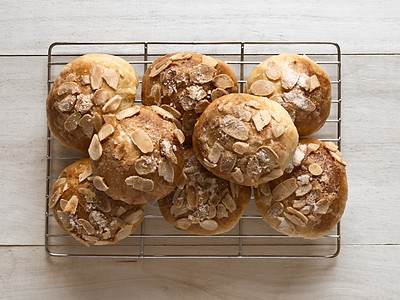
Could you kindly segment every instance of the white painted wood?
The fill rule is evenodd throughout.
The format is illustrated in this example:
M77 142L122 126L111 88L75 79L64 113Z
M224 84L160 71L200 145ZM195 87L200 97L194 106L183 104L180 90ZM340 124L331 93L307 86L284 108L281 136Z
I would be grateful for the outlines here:
M121 299L397 299L400 292L398 281L400 274L399 262L400 246L369 246L345 246L340 256L334 260L220 260L172 260L166 259L158 260L124 261L92 259L69 259L51 258L46 255L42 247L0 247L0 254L0 299L108 299L112 298Z
M399 52L400 40L400 7L397 1L393 0L382 3L378 1L310 1L304 2L292 0L283 2L279 1L217 1L209 0L183 5L181 1L126 1L111 2L107 1L82 1L78 3L38 0L20 1L2 1L0 8L0 42L0 54L46 54L48 46L54 41L115 41L182 40L186 41L201 40L205 41L212 40L273 40L277 41L294 40L336 41L342 45L344 53Z

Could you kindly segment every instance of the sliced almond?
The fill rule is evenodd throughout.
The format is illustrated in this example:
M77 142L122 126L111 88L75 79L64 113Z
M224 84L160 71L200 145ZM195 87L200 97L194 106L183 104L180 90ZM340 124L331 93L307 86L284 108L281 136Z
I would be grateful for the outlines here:
M293 208L297 209L301 209L302 208L306 205L306 201L303 199L301 200L294 200L293 203Z
M309 76L307 74L303 73L302 72L299 76L299 78L297 84L302 88L308 91L309 89L309 85L310 81L309 80Z
M200 226L206 230L210 231L214 230L218 228L218 222L217 222L214 220L205 220L200 222Z
M326 148L330 151L335 152L338 150L338 146L332 142L325 142L324 144Z
M137 176L130 176L125 179L125 183L128 185L131 185L134 189L145 192L149 192L153 190L154 188L154 182L150 179L145 178Z
M88 150L89 155L92 160L97 161L102 155L102 147L99 139L97 134L94 134L90 144Z
M191 58L193 53L189 52L178 52L168 58L171 59L173 61L186 59L190 59Z
M257 130L258 131L260 132L263 128L269 124L271 120L271 117L269 113L265 110L262 110L255 113L252 118L254 124Z
M104 179L105 178L98 176L94 176L93 179L93 183L96 189L100 191L106 191L110 188L105 184Z
M314 111L316 109L316 105L299 90L295 89L294 89L289 92L283 94L286 101L295 105L300 109L305 111L308 112Z
M175 221L175 227L180 228L178 229L182 229L184 230L190 227L191 225L191 223L188 218L181 218Z
M161 105L162 101L162 88L160 84L156 83L151 87L151 89L149 95L150 100L151 104L160 105Z
M119 217L127 211L124 207L120 206L116 212L115 214L118 218Z
M133 225L139 222L143 219L144 215L144 211L141 209L139 209L133 212L128 215L123 219L126 224Z
M247 124L231 115L226 115L222 121L220 125L222 130L223 131L230 136L241 141L245 141L248 139L249 135L249 129Z
M152 104L151 109L164 119L168 120L172 121L171 120L175 119L173 115L164 109L158 106Z
M116 116L117 120L122 120L126 118L131 117L139 113L140 111L140 106L133 106L128 108L127 108L117 113Z
M249 160L247 165L246 168L246 172L249 177L254 178L254 177L259 175L263 170L263 169L260 165L258 158L256 156L252 156Z
M96 204L97 208L102 211L102 212L107 213L111 212L112 206L111 208L111 203L109 199L105 197L101 198L103 199L99 199L99 200Z
M84 85L89 85L90 83L90 79L89 75L85 75L81 77L81 84Z
M237 206L235 201L229 193L228 193L223 197L222 202L229 211L230 212L236 210Z
M80 187L79 189L78 187L78 192L82 195L84 196L86 202L89 203L94 203L98 201L98 199L93 191L89 189L84 187Z
M281 123L273 122L271 126L272 132L275 138L277 138L281 136L284 132L285 130L285 126Z
M271 195L271 192L269 183L268 182L266 183L260 184L259 186L259 190L263 195L267 196Z
M199 101L206 97L207 95L207 94L204 89L201 86L193 85L186 88L189 97L194 100Z
M226 90L226 89L234 87L234 83L231 77L225 74L221 74L214 77L213 82L216 87L219 88Z
M103 72L102 76L103 78L106 82L112 89L116 90L118 86L120 75L118 71L119 70L111 69L105 69Z
M308 169L312 175L317 176L321 175L323 171L321 167L316 163L313 163L309 165Z
M261 104L255 100L249 100L245 102L245 105L251 108L253 108L257 110L259 110L261 108Z
M103 123L103 121L101 116L97 111L96 113L95 111L94 116L93 122L94 128L96 131L97 132L99 131Z
M210 102L207 100L202 100L198 102L197 102L194 109L196 113L200 114L209 106Z
M87 179L91 174L92 176L92 169L90 165L88 165L88 167L80 174L79 174L78 178L78 182L80 183Z
M294 215L300 219L304 225L307 224L308 220L308 218L303 214L297 210L291 207L287 207L287 209L290 213Z
M315 75L314 75L309 78L309 91L311 92L315 89L319 87L320 87L320 83L317 76Z
M316 213L321 214L326 214L329 208L330 204L328 200L326 199L320 199L316 204L315 202L313 211Z
M172 183L174 180L174 168L172 163L168 160L166 160L164 159L160 164L158 167L158 172L159 176L164 178L164 180L170 183Z
M111 238L111 232L109 231L105 231L107 232L102 233L102 238L105 240L107 240ZM96 244L97 246L97 243Z
M81 119L81 114L78 112L74 112L65 120L64 125L64 129L68 130L66 131L71 131L76 129L79 123L80 117Z
M64 210L66 206L66 205L68 202L68 201L64 199L60 199L59 203L60 201L60 206L61 210Z
M153 157L145 156L141 156L141 157L137 159L134 166L136 171L139 175L146 175L155 172L157 165Z
M272 218L275 218L279 216L283 213L284 207L282 203L280 202L275 202L268 210L267 215Z
M241 183L244 181L244 177L242 171L237 167L235 167L234 171L230 173L232 178L236 181L236 182Z
M149 77L154 77L156 76L161 72L167 68L172 62L172 60L170 59L165 59L167 60L163 60L157 63L151 67L151 71L150 72Z
M80 226L81 225L88 234L91 235L95 234L95 229L87 220L83 219L78 219L77 222Z
M190 208L197 208L198 206L198 201L199 199L197 191L194 185L187 185L186 188L186 200Z
M104 120L104 122L108 122L110 120L115 117L115 114L103 114L102 116Z
M183 194L182 190L178 188L179 189L175 189L175 191L172 197L173 206L178 207L176 208L181 208L183 205Z
M138 147L141 152L146 153L152 152L154 148L153 143L150 137L146 132L141 129L138 128L133 131L131 135L131 139L136 146Z
M77 96L77 100L75 106L75 110L80 113L83 114L84 114L90 111L90 110L93 106L90 95L87 95L81 94Z
M226 208L223 204L219 204L217 207L217 219L219 219L223 218L228 217L228 212Z
M177 185L178 189L182 190L185 186L186 184L187 176L183 171L182 173L179 180Z
M101 66L97 65L95 65L92 69L90 75L90 81L92 89L95 90L100 89L102 85L103 81L102 77L103 69Z
M296 190L296 196L301 196L305 195L311 191L312 187L311 183L308 184L299 186Z
M125 238L126 238L132 233L133 225L127 224L125 226L118 231L115 235L114 239L115 241L119 241Z
M110 124L107 124L103 126L98 133L99 142L100 141L102 141L111 135L114 131L114 127Z
M94 94L93 98L95 105L104 105L107 101L109 98L108 92L104 89L98 89Z
M77 196L75 195L73 195L68 201L64 209L63 208L63 213L75 214L78 206L79 200Z
M215 168L217 165L218 164L212 163L205 158L203 160L204 165L209 168Z
M186 205L178 208L177 206L173 205L172 205L170 209L170 214L175 217L178 217L187 213L189 210Z
M94 117L89 114L85 114L84 117L83 115L79 121L79 125L81 126L84 133L88 138L92 138L94 128L93 127L93 121Z
M220 171L223 173L230 173L234 167L236 163L237 159L237 156L233 153L227 150L223 152L220 159Z
M208 215L207 217L208 219L212 219L216 217L217 210L216 209L214 206L210 206L209 209Z
M330 151L330 153L334 159L340 163L341 164L345 166L347 166L347 163L344 161L343 160L337 153L337 152Z
M291 179L287 179L279 184L273 189L272 193L274 201L281 201L287 198L292 194L294 193L297 188L297 183L296 178L289 178Z
M218 64L218 60L210 56L204 55L202 55L202 63L207 65L213 68L215 68Z
M301 219L294 215L286 213L285 211L284 213L284 217L294 224L298 226L305 226L305 225L302 221Z
M255 155L255 156L258 160L261 167L263 168L272 170L279 166L279 157L275 151L269 146L261 146L257 151Z
M189 69L189 74L191 81L195 82L196 83L203 84L211 81L213 78L215 72L214 68L202 63L200 63L200 64Z
M275 62L271 61L267 64L265 73L268 78L272 80L278 80L281 76L281 72L280 68Z
M116 95L109 100L106 103L103 107L102 110L104 113L114 112L117 110L121 103L122 99L122 97L118 95Z
M66 95L61 101L57 103L56 101L54 104L56 108L58 108L59 111L64 112L68 112L72 111L75 105L77 98L75 95Z
M256 80L251 86L249 92L254 95L259 96L268 96L274 92L274 85L272 82L265 80Z
M208 155L208 160L212 163L218 163L219 160L221 156L223 148L218 142L215 142L213 146L211 148Z
M307 146L311 153L313 151L317 151L319 148L319 144L313 143L309 143Z
M300 74L299 71L293 69L289 67L288 67L284 69L283 69L281 77L281 84L284 89L288 90L293 88L296 84L298 80Z
M89 212L89 221L92 225L100 227L106 227L108 223L108 219L107 218L103 213L96 210Z
M183 144L185 140L185 136L183 132L179 129L175 129L174 132L175 137L176 137L180 144Z
M211 94L211 100L214 101L214 100L223 96L229 94L227 91L221 88L217 88L213 90Z
M49 207L51 208L55 207L59 200L60 200L62 192L61 193L61 188L58 188L55 192L51 194L50 200L49 203Z
M65 82L58 87L57 92L58 97L67 93L72 95L81 93L81 91L77 83L73 82Z
M171 114L174 118L179 119L181 116L181 114L178 110L171 106L170 105L162 104L160 107Z
M233 151L234 151L239 154L242 155L249 150L249 144L242 142L235 142L232 147Z

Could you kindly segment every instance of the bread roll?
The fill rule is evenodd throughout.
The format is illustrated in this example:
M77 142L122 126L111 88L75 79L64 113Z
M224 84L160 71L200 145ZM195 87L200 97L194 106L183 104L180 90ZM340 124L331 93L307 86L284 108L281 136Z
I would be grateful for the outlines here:
M184 165L181 181L172 193L158 201L160 210L165 219L176 228L192 234L203 235L214 235L228 231L236 225L243 213L251 197L251 188L237 185L219 178L215 176L204 168L198 161L192 149L187 149L183 151Z
M99 130L106 119L117 112L126 108L133 104L139 82L137 75L129 63L118 57L102 54L90 54L79 57L64 67L49 93L46 104L48 124L52 133L64 146L86 152L93 134Z
M107 122L93 138L89 147L89 152L94 176L94 183L98 182L97 188L103 191L112 198L131 204L145 203L149 201L155 201L169 194L177 185L182 169L182 145L184 138L182 131L177 128L173 121L174 117L164 110L157 106L133 106L118 113Z
M344 211L347 199L348 187L345 168L346 164L342 159L337 146L333 143L325 143L312 139L302 139L299 143L294 156L285 173L282 177L259 186L255 191L255 198L257 206L263 218L270 226L278 231L287 235L312 239L318 238L329 233L339 221Z
M331 101L331 84L327 74L321 67L307 57L287 53L271 57L256 67L249 75L245 89L247 93L267 97L281 104L289 113L297 129L300 136L307 136L319 130L324 124L330 113Z
M194 125L199 116L212 101L221 96L230 93L238 91L238 83L233 70L225 63L212 57L195 53L187 52L178 52L180 53L169 54L158 59L147 69L144 75L142 85L142 103L145 105L156 105L161 106L171 113L182 122L182 129L190 145Z
M246 94L231 94L219 98L209 105L200 117L195 127L193 137L193 147L197 157L204 167L217 176L235 183L248 186L257 186L262 183L272 180L282 175L294 152L298 142L298 135L296 129L287 112L277 103L266 98L259 97Z
M78 241L86 246L95 245L103 245L112 244L127 237L134 232L144 219L144 213L145 205L129 205L121 201L114 200L108 197L102 192L95 189L92 181L92 172L89 158L83 158L64 169L55 183L52 189L49 204L55 219L59 225Z

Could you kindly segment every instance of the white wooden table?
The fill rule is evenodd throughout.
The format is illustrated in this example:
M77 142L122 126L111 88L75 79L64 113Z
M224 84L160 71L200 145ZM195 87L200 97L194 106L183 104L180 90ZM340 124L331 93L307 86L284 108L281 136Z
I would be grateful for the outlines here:
M400 295L400 208L398 171L400 167L400 83L400 5L395 1L378 2L374 1L332 1L328 3L313 1L301 3L294 1L265 3L261 1L203 1L184 6L178 1L97 1L73 2L69 6L41 0L37 1L2 1L0 8L0 150L1 217L0 222L0 298L9 299L75 298L92 299L106 298L161 299L191 298L196 299L307 299L398 299ZM47 69L46 49L53 41L110 41L219 40L296 40L335 41L341 45L343 53L343 156L348 163L349 195L348 205L342 221L342 252L336 259L306 260L228 260L118 260L51 258L44 252L44 214L46 131L45 109Z

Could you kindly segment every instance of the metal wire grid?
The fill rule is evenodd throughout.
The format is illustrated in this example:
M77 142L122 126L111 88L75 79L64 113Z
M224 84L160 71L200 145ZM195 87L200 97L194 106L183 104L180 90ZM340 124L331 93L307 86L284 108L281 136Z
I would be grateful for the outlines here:
M339 222L334 233L325 236L318 240L330 242L314 244L303 239L300 245L297 238L289 237L275 232L270 234L244 233L244 223L251 221L264 222L259 214L243 215L238 224L237 234L225 234L214 236L201 236L191 235L179 232L167 233L147 233L145 229L148 223L152 220L163 219L160 214L147 214L139 229L132 235L127 238L122 246L115 245L107 246L96 246L89 249L76 243L67 233L50 233L50 226L53 216L49 211L48 202L52 184L57 178L59 174L52 170L52 163L78 159L81 158L73 154L59 155L53 150L52 143L58 143L47 128L46 182L45 241L45 250L49 255L59 257L90 257L127 259L150 258L303 258L334 258L339 254L341 235ZM268 57L281 53L280 47L294 46L292 52L312 56L329 57L325 61L313 59L320 65L334 65L336 70L327 75L331 76L332 92L336 91L337 99L332 99L332 107L336 105L336 118L328 119L327 123L336 123L336 130L330 130L333 135L319 140L334 141L341 148L341 53L339 45L333 42L266 42L110 42L68 43L53 43L48 49L48 78L47 85L49 91L53 82L52 77L56 75L53 69L57 66L63 66L78 56L93 52L93 46L99 52L108 53L98 50L104 47L126 48L132 45L142 47L142 53L126 51L122 53L107 52L111 54L136 58L127 62L133 65L143 65L143 73L155 59L168 53L183 51L182 47L187 51L199 52L196 46L209 46L238 47L239 51L220 53L201 53L212 55L219 58L230 57L236 57L232 61L224 60L232 66L238 65L239 92L243 92L246 81L245 74L245 67L254 67ZM180 245L174 244L175 240L182 241L181 239L195 241L189 246L203 246L202 240L217 242L206 246L212 247L222 246L223 251L218 254L193 250L186 251L187 244ZM311 251L304 254L300 251L288 254L269 250L275 247L281 249L289 247L296 249L302 248L306 249L326 245L333 250L328 253ZM169 246L175 253L174 248L183 247L185 254L151 253L147 248ZM247 245L246 240L251 240L253 244L263 248L262 253L250 254L243 251ZM250 46L263 48L262 52L245 52ZM232 254L226 254L224 247L236 249ZM153 47L160 49L167 48L168 51L151 52ZM134 251L120 251L121 247L129 250L130 246L134 247ZM106 248L104 252L93 251L93 248ZM54 53L56 48L62 48L66 52ZM299 49L305 46L309 47L307 52L303 52ZM79 47L79 53L69 51ZM140 92L135 102L140 102ZM225 240L235 241L225 245ZM321 47L330 51L320 51ZM266 51L273 47L275 51ZM163 239L157 245L157 239ZM312 49L319 48L318 52ZM60 58L66 60L60 62ZM172 240L172 244L167 243Z

